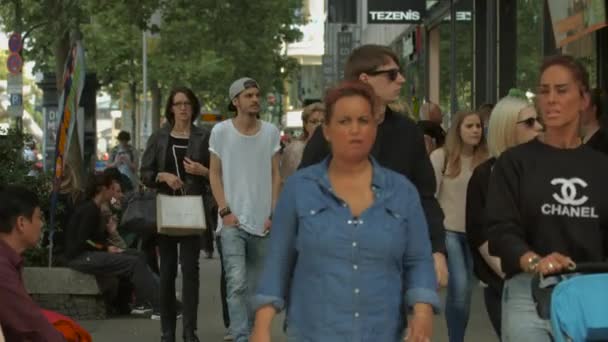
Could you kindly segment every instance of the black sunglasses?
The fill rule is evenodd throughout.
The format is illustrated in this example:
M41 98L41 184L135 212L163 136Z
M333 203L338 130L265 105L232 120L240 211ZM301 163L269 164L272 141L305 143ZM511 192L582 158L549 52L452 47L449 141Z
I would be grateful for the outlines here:
M382 74L386 74L391 81L395 81L401 73L401 69L394 68L392 69L382 70L378 70L367 72L368 75L375 76Z
M529 128L535 127L534 126L537 121L538 123L538 119L535 117L529 117L529 118L519 121L517 121L517 124L524 124Z

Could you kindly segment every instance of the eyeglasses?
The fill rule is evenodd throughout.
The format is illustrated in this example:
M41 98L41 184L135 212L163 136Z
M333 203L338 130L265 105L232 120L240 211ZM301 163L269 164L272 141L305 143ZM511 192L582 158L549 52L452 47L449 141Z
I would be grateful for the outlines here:
M308 120L307 123L315 125L322 124L324 123L324 120L322 119L315 119L311 120Z
M397 68L393 68L393 69L382 70L378 70L367 72L368 75L375 76L382 74L386 74L391 81L395 81L401 73L401 70Z
M529 117L529 118L519 121L517 121L517 124L525 124L526 127L531 128L538 122L538 118L536 117Z
M176 107L191 107L192 104L190 102L184 101L186 102L177 102L173 103L173 106Z

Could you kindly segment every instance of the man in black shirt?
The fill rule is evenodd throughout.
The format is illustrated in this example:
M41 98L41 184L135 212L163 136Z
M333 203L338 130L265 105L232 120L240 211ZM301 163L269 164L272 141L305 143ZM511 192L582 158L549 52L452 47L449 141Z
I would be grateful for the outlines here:
M583 134L584 134L584 143L598 151L608 154L608 136L600 124L600 118L607 105L608 99L606 93L600 89L596 88L591 91L591 100L588 110L584 111L581 117Z
M440 106L432 102L426 102L421 106L419 114L420 120L416 123L423 132L427 151L429 154L435 149L442 147L445 143L446 134L441 125L442 123L443 117Z
M445 234L443 224L443 213L434 195L436 188L434 173L429 159L427 155L422 133L414 121L405 116L391 110L388 105L396 100L405 81L401 71L398 58L393 51L384 46L374 45L364 45L354 50L347 62L344 75L347 80L360 80L371 85L379 99L377 107L374 108L379 126L376 140L371 153L381 165L405 176L417 187L428 224L437 276L440 285L446 286L448 277L445 256ZM329 153L327 142L323 136L322 129L316 129L304 150L300 168L315 164L323 160Z

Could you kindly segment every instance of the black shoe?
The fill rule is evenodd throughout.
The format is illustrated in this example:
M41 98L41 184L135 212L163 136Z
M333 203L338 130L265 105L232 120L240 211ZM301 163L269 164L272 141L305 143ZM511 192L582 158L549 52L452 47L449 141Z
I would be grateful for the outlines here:
M184 336L183 338L184 342L201 342L195 333L190 333L185 335Z

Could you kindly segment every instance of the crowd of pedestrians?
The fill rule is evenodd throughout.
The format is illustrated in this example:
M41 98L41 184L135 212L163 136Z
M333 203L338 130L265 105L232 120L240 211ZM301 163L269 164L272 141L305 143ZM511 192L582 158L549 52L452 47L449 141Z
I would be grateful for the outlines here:
M201 248L216 241L222 265L221 293L226 340L269 342L272 319L283 310L287 311L283 325L288 341L432 341L434 315L444 314L450 342L465 342L473 289L482 284L487 315L500 341L551 341L556 336L535 295L535 275L548 276L568 269L578 263L607 261L608 254L608 186L603 178L608 172L608 137L598 120L606 108L606 92L591 88L586 69L571 56L547 57L539 70L538 93L534 101L513 94L474 110L464 110L445 117L437 103L422 104L417 122L391 108L406 82L397 55L385 46L365 45L354 50L346 62L343 82L328 90L323 103L314 103L303 109L301 136L282 150L279 128L259 119L261 87L250 77L237 78L228 89L229 110L236 115L209 128L195 125L201 105L193 90L183 87L173 88L165 106L166 123L149 138L141 160L129 144L130 136L124 131L117 137L120 143L112 152L110 169L89 179L85 193L68 165L60 190L60 200L70 209L57 217L64 228L58 250L66 267L104 279L115 277L122 286L112 296L125 311L160 319L161 342L176 341L177 320L182 317L183 341L198 342L199 264ZM21 254L40 239L40 206L34 193L7 185L0 190L0 324L8 340L61 341L24 290L20 277ZM121 214L130 205L122 192L140 192L142 187L167 196L202 196L208 234L153 234L155 238L126 239ZM175 294L178 265L182 275L181 302ZM438 292L446 287L447 297L442 305ZM139 248L143 239L158 248Z

